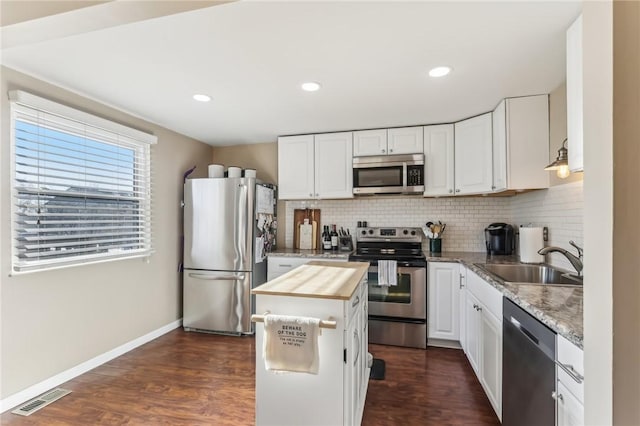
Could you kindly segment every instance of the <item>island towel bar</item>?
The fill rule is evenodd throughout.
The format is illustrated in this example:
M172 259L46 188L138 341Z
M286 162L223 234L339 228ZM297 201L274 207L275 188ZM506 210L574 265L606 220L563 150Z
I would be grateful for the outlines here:
M320 328L335 329L336 329L337 325L337 321L327 320L321 320L319 326ZM264 320L265 316L269 314L269 312L266 313L262 315L254 314L251 317L251 321L254 322L264 322Z

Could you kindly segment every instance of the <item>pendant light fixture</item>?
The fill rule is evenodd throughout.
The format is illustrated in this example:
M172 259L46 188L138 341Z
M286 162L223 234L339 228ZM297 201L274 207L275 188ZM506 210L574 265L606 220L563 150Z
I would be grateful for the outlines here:
M566 138L563 142L561 147L558 151L558 155L555 161L548 165L544 170L550 171L555 170L558 177L563 179L568 177L570 174L568 163L568 151L566 147L567 140Z

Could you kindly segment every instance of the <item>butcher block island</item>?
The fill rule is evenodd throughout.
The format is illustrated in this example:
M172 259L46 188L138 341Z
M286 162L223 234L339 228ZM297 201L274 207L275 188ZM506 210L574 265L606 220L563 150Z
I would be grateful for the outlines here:
M319 425L360 425L362 418L369 377L367 325L367 272L369 264L365 262L334 262L312 261L252 290L256 298L256 314L253 318L256 323L256 425Z

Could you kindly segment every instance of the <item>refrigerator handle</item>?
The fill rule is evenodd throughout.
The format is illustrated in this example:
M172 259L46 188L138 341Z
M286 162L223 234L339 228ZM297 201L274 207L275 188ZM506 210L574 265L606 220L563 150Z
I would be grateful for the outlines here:
M246 184L239 184L240 192L241 190L239 212L242 214L238 220L236 231L237 233L235 246L238 251L237 254L239 258L239 269L243 269L247 267L246 263L247 259L246 246L248 227L254 225L248 223L248 214L247 210L248 198L248 188Z
M189 273L188 276L192 278L208 280L221 280L236 281L240 281L245 279L245 274L236 275L220 276L202 273Z

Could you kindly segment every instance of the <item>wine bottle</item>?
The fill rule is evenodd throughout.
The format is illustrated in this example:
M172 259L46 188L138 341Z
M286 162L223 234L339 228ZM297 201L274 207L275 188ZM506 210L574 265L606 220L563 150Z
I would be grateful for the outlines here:
M331 238L328 225L323 226L323 233L322 237L323 243L323 249L326 250L330 250L332 249Z
M331 249L334 250L338 250L338 234L336 230L336 225L332 225L331 238Z

